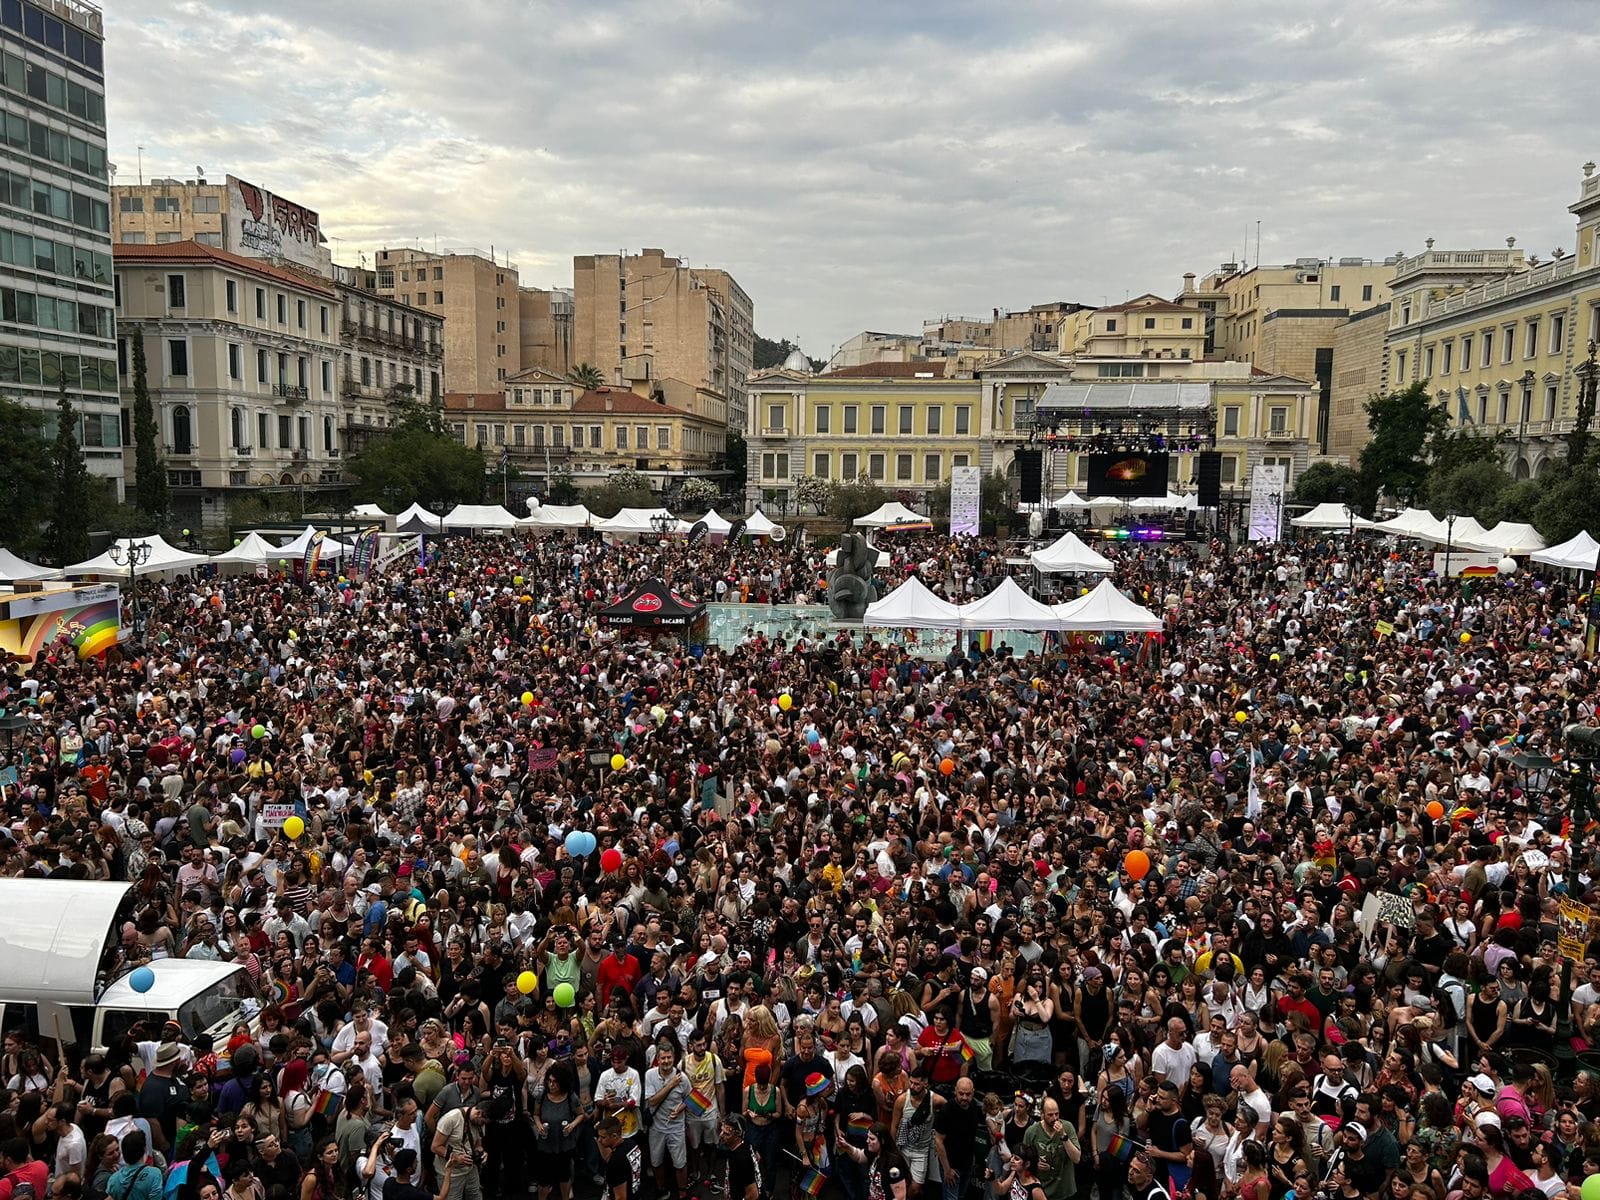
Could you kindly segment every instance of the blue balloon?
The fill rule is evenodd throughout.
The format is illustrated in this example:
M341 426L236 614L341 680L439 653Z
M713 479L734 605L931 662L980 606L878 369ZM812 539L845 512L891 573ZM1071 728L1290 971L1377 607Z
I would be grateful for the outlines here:
M820 740L820 734L816 729L811 729L806 732L806 740L809 745L816 745Z
M149 966L141 966L133 971L129 977L129 983L134 991L141 994L149 991L155 985L155 974Z
M584 844L584 832L575 830L567 834L564 841L566 852L572 857L582 857L585 852L582 848Z
M593 854L597 848L597 839L593 833L585 831L583 834L583 847L582 854L586 857Z

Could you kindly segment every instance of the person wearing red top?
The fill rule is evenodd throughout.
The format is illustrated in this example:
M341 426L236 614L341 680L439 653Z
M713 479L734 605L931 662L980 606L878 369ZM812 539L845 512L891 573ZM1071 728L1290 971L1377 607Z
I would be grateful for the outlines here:
M932 1083L937 1087L951 1085L967 1071L967 1059L962 1055L966 1042L962 1035L951 1030L948 1014L942 1009L934 1011L932 1022L921 1031L917 1039L917 1058L930 1072Z
M0 1167L6 1172L0 1180L0 1200L11 1200L17 1186L25 1183L31 1186L35 1197L46 1197L50 1169L44 1161L33 1158L28 1142L21 1138L12 1138L0 1145Z
M383 955L375 939L367 937L363 944L363 950L357 961L358 974L370 971L380 990L386 994L392 983L392 965L389 959Z
M641 967L639 961L628 953L623 941L617 938L612 945L612 954L603 958L597 970L597 983L599 999L602 1006L609 1004L617 988L621 988L625 997L630 996L641 975Z
M1321 1028L1322 1020L1320 1012L1314 1003L1309 1000L1306 994L1307 984L1304 976L1296 974L1288 979L1288 994L1278 1000L1277 1008L1280 1018L1286 1023L1292 1014L1298 1012L1305 1016L1311 1030L1316 1031Z

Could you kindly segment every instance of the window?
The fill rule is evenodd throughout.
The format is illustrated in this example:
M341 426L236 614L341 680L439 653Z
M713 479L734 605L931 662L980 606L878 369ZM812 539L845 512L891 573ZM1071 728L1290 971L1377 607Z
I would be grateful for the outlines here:
M603 448L602 427L598 425L589 426L590 436L589 440L591 448L598 449Z
M1556 313L1550 316L1550 354L1560 354L1564 349L1565 337L1564 314Z
M566 427L559 425L555 425L550 428L551 442L553 447L557 449L565 449L565 441Z
M1478 402L1478 424L1483 425L1488 424L1488 396L1487 391L1479 393Z
M844 405L843 410L843 434L856 434L858 430L858 405ZM854 475L847 477L853 479Z
M1113 333L1117 331L1117 322L1115 318L1108 318L1106 321L1106 332Z
M841 458L840 479L847 482L854 482L859 476L859 463L858 456L853 453L842 453Z
M525 441L526 427L520 423L511 426L512 438L512 444L517 447L524 447Z
M230 411L230 445L236 449L244 447L246 434L246 423L244 409L234 406Z
M1156 318L1146 317L1144 320L1144 329L1149 330L1154 330L1157 325Z
M825 480L829 478L830 456L825 453L816 453L813 457L813 466L812 473L814 477Z
M885 479L886 456L880 453L869 454L869 460L868 475L874 482L881 482Z
M934 406L926 409L926 434L936 436L942 434L942 407ZM1019 399L1019 408L1021 403Z
M1269 409L1269 433L1273 435L1281 435L1287 433L1287 421L1288 411L1287 407L1274 406Z
M1472 355L1473 347L1473 336L1464 334L1461 339L1460 360L1461 371L1466 372L1471 370L1473 361Z
M780 403L768 405L768 416L767 429L781 432L785 427L785 413L786 405Z
M964 467L970 465L968 454L955 454L952 458L952 467Z
M571 430L572 440L572 446L575 450L584 448L584 427L580 426L573 426Z
M180 274L169 274L167 278L167 285L168 307L175 309L186 308L185 278Z
M898 433L903 436L913 434L913 410L911 406L901 405L898 409Z
M1373 298L1373 286L1369 284L1363 285L1361 298L1363 302L1370 302Z
M924 457L924 480L928 483L937 483L941 477L941 456L937 454L929 454Z
M1555 420L1557 402L1557 385L1549 384L1545 391L1544 414L1543 418L1546 422Z
M1221 458L1221 466L1220 483L1231 485L1237 483L1239 460L1237 456L1228 455Z
M814 411L814 432L820 434L827 434L831 432L831 408L826 405L820 405Z
M177 455L187 455L193 452L191 416L187 406L179 405L174 408L172 414L172 439L173 453Z
M286 413L277 417L277 429L278 445L280 449L292 449L291 419Z
M296 305L297 327L301 329L307 328L307 302L303 299L296 299Z
M442 291L436 290L435 289L433 302L435 306L444 305L444 295Z
M1502 345L1502 363L1509 363L1513 361L1514 353L1514 346L1516 327L1512 325L1505 325L1502 331L1503 336Z
M1430 379L1434 376L1435 362L1435 347L1431 345L1424 348L1424 369L1423 374L1425 379Z
M656 429L656 448L660 451L666 451L671 449L671 433L670 426L658 426Z
M968 436L970 432L971 405L958 405L955 409L955 434L959 436Z
M142 232L127 232L122 235L121 240L123 244L132 245L142 245L146 243L146 235Z
M324 395L330 395L334 392L333 377L333 365L332 360L321 360L321 389Z
M187 377L189 373L188 352L187 342L182 339L172 339L168 341L169 357L169 374L174 377Z
M896 473L895 477L897 481L910 481L912 477L912 465L913 457L909 452L896 455Z
M788 480L788 454L784 452L767 452L762 454L762 478L772 480Z
M619 450L624 450L628 448L628 428L623 425L618 425L615 430L616 439L615 442L615 448Z
M225 304L227 312L236 314L238 310L238 286L236 281L230 279L225 281Z
M277 323L281 325L288 325L288 319L287 296L282 293L276 294L276 311Z
M1341 296L1341 285L1330 285L1330 301L1336 303L1340 302Z
M871 407L870 414L871 423L870 430L873 435L884 435L886 431L886 406L877 405Z
M255 288L255 296L256 318L265 321L267 317L267 294L265 288Z
M324 450L331 454L336 453L338 449L336 439L334 422L332 416L324 416L323 421L323 442Z
M1490 367L1493 361L1494 330L1484 330L1482 337L1482 355L1480 365L1485 368Z
M1411 318L1411 306L1409 302L1402 305L1401 312L1401 325L1409 325Z
M1223 410L1223 436L1234 437L1239 436L1240 418L1241 409L1237 406L1226 406Z
M635 448L639 450L646 450L649 446L649 428L643 425L634 427L634 440Z
M1499 394L1499 422L1502 426L1507 423L1509 416L1509 401L1510 393L1508 389L1502 389Z
M1454 343L1448 340L1442 344L1442 362L1441 375L1449 375L1452 371Z
M143 197L122 196L120 200L119 210L124 213L144 213Z
M1524 357L1531 358L1536 356L1538 352L1539 319L1531 318L1526 321L1526 337Z
M493 444L498 447L504 447L506 444L506 425L498 423L493 426Z
M372 364L370 359L364 356L360 360L360 375L361 383L365 386L369 386L373 383L372 376Z
M263 449L270 448L270 418L266 413L258 414L258 446Z
M242 380L242 345L230 342L227 347L228 363L228 375L231 380Z

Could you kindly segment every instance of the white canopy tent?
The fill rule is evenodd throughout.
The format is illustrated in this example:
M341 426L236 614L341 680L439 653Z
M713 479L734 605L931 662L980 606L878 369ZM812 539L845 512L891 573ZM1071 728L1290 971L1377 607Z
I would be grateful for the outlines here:
M1059 619L1053 609L1030 596L1008 576L990 593L978 600L959 607L961 628L968 631L989 630L1013 630L1039 632L1061 628Z
M1546 548L1547 543L1531 524L1502 521L1485 532L1482 537L1465 543L1470 549L1516 556L1531 554Z
M1600 544L1586 532L1581 531L1571 539L1556 546L1534 552L1530 556L1530 561L1537 564L1584 571L1594 571L1600 554Z
M442 533L442 518L417 503L413 503L410 507L395 517L395 528L398 533Z
M649 536L657 533L655 518L662 515L673 521L667 532L674 533L685 533L689 528L688 524L677 519L666 508L623 508L613 517L594 521L594 528L604 533L619 536Z
M528 528L561 529L576 529L589 527L593 519L588 510L582 505L555 505L545 504L532 511L530 516L518 522L519 527Z
M1374 529L1374 522L1348 511L1344 504L1336 501L1330 501L1319 504L1307 512L1291 519L1290 524L1296 528L1333 530Z
M1420 536L1433 530L1435 520L1431 513L1426 510L1414 508L1407 508L1393 518L1375 524L1372 528L1377 532L1407 536Z
M917 513L896 501L889 501L873 512L857 518L853 523L857 528L871 528L882 529L896 525L930 523L927 517Z
M745 533L749 536L756 537L770 536L781 527L776 523L770 520L760 509L756 509L746 521Z
M911 576L891 593L868 606L863 623L870 627L957 630L963 627L959 606L935 595L917 576Z
M731 529L733 523L717 513L715 509L710 509L699 520L706 524L708 535L725 536ZM691 529L697 521L689 522Z
M386 520L390 515L377 504L362 504L354 507L350 512L353 517L375 520Z
M1198 510L1198 497L1194 495L1180 495L1169 490L1164 496L1137 498L1129 501L1127 506L1131 511L1146 512L1177 510Z
M268 564L286 556L282 550L266 540L257 532L251 531L234 547L213 557L210 562L220 567L235 566L253 567Z
M54 569L31 563L18 557L5 548L0 547L0 580L11 581L53 578L59 574Z
M1030 560L1034 568L1042 573L1069 573L1106 572L1114 569L1111 561L1089 547L1069 530L1049 546L1030 554Z
M313 538L318 531L315 527L308 525L297 537L279 547L276 552L275 557L289 560L292 564L297 555L304 556ZM321 557L325 559L340 559L353 548L324 531L325 535L322 544Z
M1076 632L1160 632L1164 624L1153 612L1139 605L1117 589L1109 580L1102 580L1093 590L1075 600L1056 605L1053 610L1061 629Z
M516 528L518 519L501 505L469 505L463 504L457 506L442 519L445 529L485 530L503 532Z
M206 555L189 553L173 547L157 534L143 537L117 539L115 544L125 557L130 546L136 544L149 547L150 553L144 562L134 567L135 576L186 571L205 564L209 561ZM61 575L94 575L126 578L129 570L126 557L119 565L109 549L95 558L64 568Z

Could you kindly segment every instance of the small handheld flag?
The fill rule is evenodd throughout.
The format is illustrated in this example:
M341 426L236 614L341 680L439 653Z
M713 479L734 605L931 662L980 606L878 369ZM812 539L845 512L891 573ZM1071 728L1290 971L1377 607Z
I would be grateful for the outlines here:
M1114 1134L1110 1137L1107 1147L1107 1152L1125 1164L1131 1162L1137 1144L1132 1140L1119 1134Z
M817 1167L808 1167L800 1179L799 1188L802 1193L813 1198L819 1196L825 1188L826 1182L826 1176Z
M713 1100L701 1092L698 1088L694 1088L689 1093L687 1105L693 1115L697 1117L704 1117L710 1112L713 1106Z

